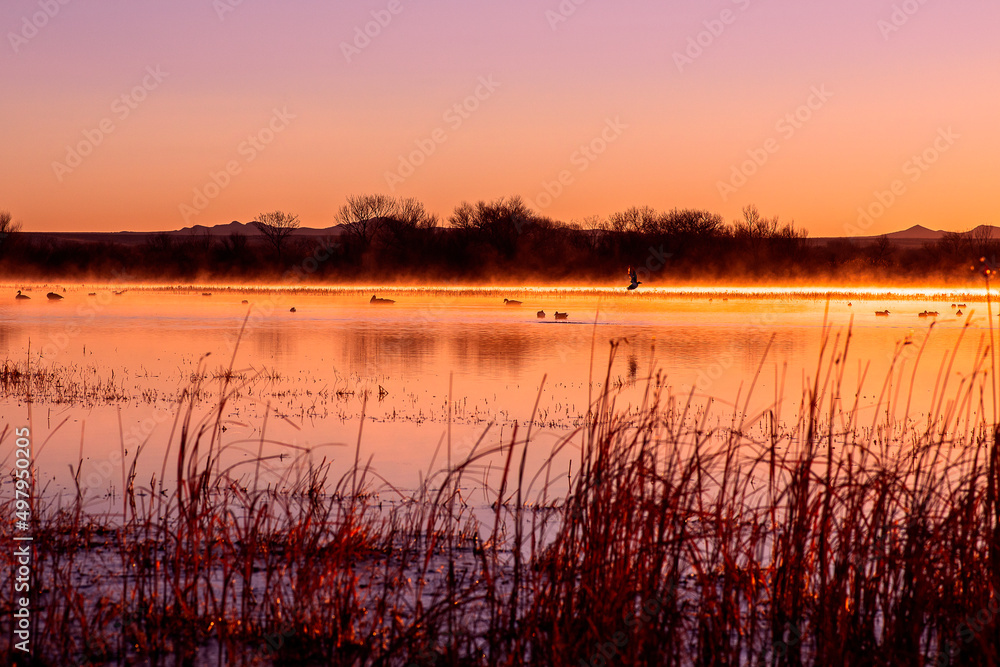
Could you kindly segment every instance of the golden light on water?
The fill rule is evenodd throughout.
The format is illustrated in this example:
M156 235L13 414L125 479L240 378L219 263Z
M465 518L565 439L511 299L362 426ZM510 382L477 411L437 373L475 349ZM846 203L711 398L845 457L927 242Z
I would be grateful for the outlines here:
M222 294L296 293L341 295L362 294L423 296L441 294L460 296L489 296L519 294L537 294L617 298L624 301L646 299L654 297L714 297L836 299L849 298L908 300L960 299L967 300L986 300L987 287L921 286L888 288L884 286L832 286L812 285L779 287L765 286L707 286L703 285L648 287L629 293L621 286L588 286L500 285L484 286L462 285L348 285L228 284L200 283L192 285L109 283L89 285L79 290L126 292L210 292ZM0 284L0 289L23 289L27 292L53 289L51 285Z

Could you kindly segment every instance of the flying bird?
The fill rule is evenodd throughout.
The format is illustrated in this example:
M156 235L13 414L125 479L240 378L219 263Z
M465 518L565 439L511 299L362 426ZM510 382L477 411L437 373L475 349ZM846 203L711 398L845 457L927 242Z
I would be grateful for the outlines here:
M641 284L641 281L638 281L636 272L630 265L629 269L629 273L631 284L626 288L629 290L634 290Z

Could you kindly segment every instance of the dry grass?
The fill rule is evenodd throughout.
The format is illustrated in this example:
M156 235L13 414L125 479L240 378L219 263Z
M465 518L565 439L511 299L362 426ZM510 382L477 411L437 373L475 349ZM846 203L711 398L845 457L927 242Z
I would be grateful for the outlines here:
M560 438L540 470L527 470L528 451L537 445L530 428L514 432L502 448L479 447L405 494L372 473L361 455L361 433L350 472L334 479L330 462L302 455L276 484L262 484L260 473L274 462L261 455L249 464L225 466L221 416L242 379L220 373L218 406L200 415L194 398L207 391L203 374L181 399L160 478L136 480L136 451L113 510L94 512L83 488L71 499L36 498L34 640L38 664L555 665L641 664L658 665L998 664L997 588L1000 566L1000 446L988 373L988 346L966 381L952 387L940 380L931 417L895 419L889 380L871 420L863 420L852 388L842 386L851 334L838 339L827 329L815 376L802 391L798 414L784 421L772 408L748 415L749 397L724 425L713 425L690 397L662 394L663 379L651 372L643 404L622 409L608 389L593 402L586 425ZM10 590L13 567L9 548L0 567L0 590ZM10 638L11 602L0 599L0 635ZM468 505L470 484L486 484L487 506ZM554 461L572 452L574 470L556 471ZM86 574L99 566L107 573L92 582Z

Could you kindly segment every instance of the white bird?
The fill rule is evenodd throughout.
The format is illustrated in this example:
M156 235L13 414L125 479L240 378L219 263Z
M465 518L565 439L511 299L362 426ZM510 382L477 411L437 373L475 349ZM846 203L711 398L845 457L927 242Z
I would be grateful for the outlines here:
M636 272L630 265L629 269L629 273L631 284L627 288L628 290L632 290L636 289L641 283L642 285L641 281L638 281Z

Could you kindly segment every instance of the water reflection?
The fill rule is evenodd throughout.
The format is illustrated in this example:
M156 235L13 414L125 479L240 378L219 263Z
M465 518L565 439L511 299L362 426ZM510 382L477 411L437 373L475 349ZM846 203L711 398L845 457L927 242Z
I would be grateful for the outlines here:
M612 340L621 343L610 377L625 392L621 403L639 403L649 369L661 368L671 389L728 404L747 392L757 370L762 368L750 409L765 409L784 386L784 399L792 405L801 398L801 385L816 374L823 333L826 300L791 297L713 300L698 295L621 297L538 290L526 293L524 309L505 308L495 294L435 297L415 292L394 294L396 305L373 309L355 292L295 294L296 315L283 308L253 311L236 364L238 368L266 368L271 375L228 405L226 439L258 441L266 413L268 439L310 447L327 441L353 442L363 405L367 406L364 445L387 476L397 467L405 474L426 463L446 430L450 406L454 429L473 442L488 421L506 427L529 419L543 375L548 377L539 408L553 432L572 427L586 413L593 356L593 379L602 384ZM31 339L32 364L64 369L64 381L94 384L89 376L112 377L123 397L87 405L34 403L34 415L46 415L40 429L67 419L62 430L53 429L44 453L60 470L78 455L81 438L92 451L117 447L118 409L126 432L157 414L174 413L176 397L207 351L213 370L229 363L233 339L247 311L238 292L211 299L192 294L146 292L134 298L126 294L81 317L73 311L74 300L87 299L77 292L60 308L1 306L0 345L9 360L26 360ZM829 304L828 324L843 336L854 317L852 348L844 378L853 395L861 376L866 380L859 394L861 410L872 410L897 348L909 336L915 344L903 349L907 383L915 361L910 351L922 344L931 326L916 315L923 310L941 310L914 381L913 412L928 408L942 360L955 348L965 319L952 317L941 303L880 300L871 304L855 299L853 309L844 301ZM978 314L957 351L950 372L954 377L971 371L985 318ZM0 396L0 416L5 424L25 421L28 415L19 396ZM148 452L159 461L169 428L158 426L149 436ZM571 312L569 322L537 321L536 310ZM39 341L60 343L39 359ZM891 309L894 317L875 319L874 310ZM969 300L966 312L985 309ZM446 401L451 375L453 404Z

